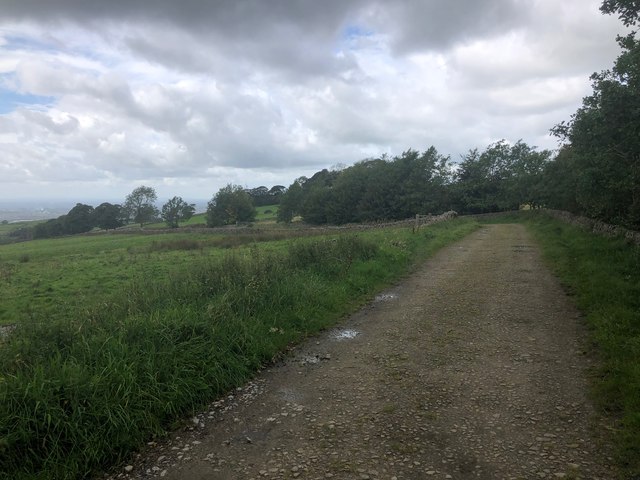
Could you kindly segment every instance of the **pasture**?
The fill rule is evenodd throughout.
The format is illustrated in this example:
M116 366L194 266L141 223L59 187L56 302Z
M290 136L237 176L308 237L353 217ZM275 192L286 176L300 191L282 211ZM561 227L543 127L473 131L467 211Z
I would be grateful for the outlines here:
M246 381L256 371L276 359L288 346L332 324L407 271L413 263L471 232L478 226L475 221L460 219L431 226L414 235L407 227L289 239L256 238L265 241L247 243L248 237L172 233L154 235L134 234L89 235L0 246L2 268L3 322L16 325L15 331L1 339L0 472L9 472L9 478L79 478L123 460L152 437L161 435L185 415Z

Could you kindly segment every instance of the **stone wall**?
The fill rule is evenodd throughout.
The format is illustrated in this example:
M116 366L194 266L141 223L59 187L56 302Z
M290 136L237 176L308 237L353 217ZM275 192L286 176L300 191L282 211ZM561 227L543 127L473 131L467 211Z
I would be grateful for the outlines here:
M566 211L544 209L543 211L553 217L570 224L574 225L602 236L613 237L620 236L637 245L640 245L640 232L629 230L620 226L609 224L596 220L581 216L575 215Z

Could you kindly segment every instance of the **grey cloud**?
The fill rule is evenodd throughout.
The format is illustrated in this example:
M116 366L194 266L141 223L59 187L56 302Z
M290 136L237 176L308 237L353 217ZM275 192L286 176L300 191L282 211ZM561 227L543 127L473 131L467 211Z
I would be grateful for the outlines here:
M215 57L232 57L236 61L248 59L283 69L309 74L321 74L325 72L340 71L346 67L334 58L332 45L339 41L341 32L363 1L359 0L298 1L276 0L265 1L249 0L204 1L198 0L157 0L150 2L141 0L101 1L50 0L43 2L36 0L19 0L3 5L0 21L33 21L46 24L71 22L100 31L139 28L147 38L133 36L126 39L126 44L134 51L145 54L162 63L169 61L186 67L209 71L216 66ZM164 36L175 37L181 43L169 44ZM180 30L183 35L175 35L171 30ZM197 45L187 40L192 37Z
M355 67L351 60L336 58L335 52L350 27L368 29L390 36L392 46L400 53L448 48L456 43L477 37L496 35L518 27L527 16L531 4L522 0L456 0L438 1L397 0L392 2L359 0L269 0L223 0L213 1L191 0L117 0L108 2L71 0L14 0L3 6L0 22L9 20L34 21L42 23L73 22L97 30L140 29L139 35L129 35L124 42L133 51L155 61L192 70L210 72L225 66L221 59L231 59L240 65L244 62L256 63L274 70L305 76L337 75Z
M424 51L446 50L458 43L471 40L475 38L500 35L521 27L529 14L531 3L520 0L463 0L429 1L399 0L391 2L379 2L376 8L371 9L364 19L379 29L391 32L392 44L398 52L405 53Z

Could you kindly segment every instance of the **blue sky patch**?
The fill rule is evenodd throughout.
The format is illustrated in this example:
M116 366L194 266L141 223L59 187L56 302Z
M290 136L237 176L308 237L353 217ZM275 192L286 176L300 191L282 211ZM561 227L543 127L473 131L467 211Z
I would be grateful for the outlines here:
M33 95L31 94L20 94L0 87L0 114L6 114L11 112L22 106L32 106L36 105L43 106L49 105L54 102L55 97Z
M343 39L347 40L351 40L360 37L366 37L370 36L375 33L371 30L366 29L361 26L357 25L348 25L343 32Z
M22 36L12 35L5 35L3 38L7 43L1 47L9 51L19 51L24 50L31 51L35 51L56 52L57 50L52 44L41 40Z

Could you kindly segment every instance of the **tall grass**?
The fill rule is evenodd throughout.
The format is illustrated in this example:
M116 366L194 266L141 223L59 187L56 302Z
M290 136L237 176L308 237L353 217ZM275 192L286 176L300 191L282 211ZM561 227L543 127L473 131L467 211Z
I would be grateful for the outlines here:
M567 289L574 297L578 307L585 314L594 348L599 357L600 365L593 378L594 396L602 410L617 419L617 429L614 434L618 462L625 478L640 478L640 247L630 244L619 238L604 238L551 218L540 212L519 217L524 220L542 246L544 254Z
M79 478L125 459L131 452L154 436L160 436L179 418L247 380L258 368L269 363L289 345L328 326L389 281L402 274L413 261L477 228L474 222L459 220L434 226L414 236L403 229L318 239L300 239L271 250L254 247L230 252L221 258L206 260L196 268L160 279L141 276L124 290L82 311L72 311L66 319L48 323L39 319L19 325L14 333L0 344L0 477L15 479Z

